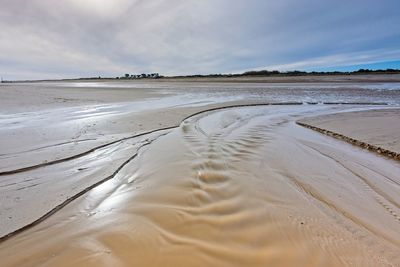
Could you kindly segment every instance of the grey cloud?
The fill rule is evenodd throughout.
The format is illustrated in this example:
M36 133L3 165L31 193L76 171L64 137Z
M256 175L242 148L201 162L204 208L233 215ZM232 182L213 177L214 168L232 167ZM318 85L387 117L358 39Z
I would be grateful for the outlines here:
M85 0L0 0L0 75L9 79L52 78L86 76L113 76L126 73L157 71L166 74L209 73L237 71L260 68L275 68L312 67L312 65L329 66L336 64L350 64L361 61L386 60L390 54L392 59L400 59L400 34L398 28L400 21L397 11L400 7L399 1L332 1L300 0L267 1L263 0L185 0Z

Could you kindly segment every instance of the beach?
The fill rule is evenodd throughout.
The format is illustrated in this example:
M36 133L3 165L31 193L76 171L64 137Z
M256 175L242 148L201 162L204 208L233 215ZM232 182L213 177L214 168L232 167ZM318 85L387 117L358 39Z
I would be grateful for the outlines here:
M301 78L268 82L260 80L202 81L96 81L26 83L0 85L0 148L0 238L0 266L330 266L400 266L400 161L326 133L332 133L398 153L399 149L400 87L396 75L388 77L334 78Z

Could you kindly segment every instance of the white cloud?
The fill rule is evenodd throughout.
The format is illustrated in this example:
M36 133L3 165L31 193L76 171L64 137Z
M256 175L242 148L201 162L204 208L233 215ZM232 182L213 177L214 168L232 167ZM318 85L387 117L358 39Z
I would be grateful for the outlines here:
M295 70L307 70L320 68L324 68L355 65L368 64L374 63L382 61L390 61L394 59L400 59L400 50L384 51L386 50L375 50L371 51L358 53L338 54L326 56L322 57L312 58L306 60L288 63L286 64L272 65L255 68L257 70L261 70L265 69L274 70L286 71Z

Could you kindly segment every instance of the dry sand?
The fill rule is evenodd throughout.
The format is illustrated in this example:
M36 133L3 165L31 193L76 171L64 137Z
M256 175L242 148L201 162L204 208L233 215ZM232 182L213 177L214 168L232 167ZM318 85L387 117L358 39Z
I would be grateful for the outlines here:
M1 166L4 175L0 176L1 203L0 210L2 236L38 218L59 204L70 202L51 216L20 233L0 242L0 266L279 266L400 266L400 164L348 144L299 126L295 122L302 118L371 107L344 105L298 105L239 107L224 109L213 108L255 102L248 91L240 89L231 97L211 98L206 95L186 93L180 96L179 91L139 89L133 102L122 102L117 98L129 93L126 88L109 101L88 91L100 92L104 89L81 89L91 99L103 103L87 104L85 99L76 104L61 103L57 106L40 98L36 100L39 106L31 106L26 114L14 113L21 109L10 104L23 100L8 98L8 103L15 111L2 114L2 141ZM213 86L205 91L224 92L225 85ZM46 86L50 98L58 93ZM258 100L268 102L270 94ZM10 170L21 170L14 173L6 173ZM92 189L80 194L84 188ZM25 166L37 166L31 170ZM12 133L19 137L13 140ZM210 109L214 111L197 113Z
M369 145L377 151L390 151L400 155L400 109L383 109L381 110L374 110L339 113L307 118L300 120L299 123L307 125L338 134L338 138L349 138L363 143Z

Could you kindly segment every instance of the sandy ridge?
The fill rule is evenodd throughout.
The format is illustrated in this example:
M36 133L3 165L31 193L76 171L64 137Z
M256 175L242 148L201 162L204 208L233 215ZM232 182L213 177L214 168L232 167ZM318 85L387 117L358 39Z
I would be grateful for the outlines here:
M321 133L335 138L341 140L345 141L352 144L376 153L390 158L393 159L400 161L400 153L395 152L381 147L364 142L335 132L314 126L311 125L303 122L297 121L296 120L296 124L297 124L304 127Z

